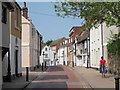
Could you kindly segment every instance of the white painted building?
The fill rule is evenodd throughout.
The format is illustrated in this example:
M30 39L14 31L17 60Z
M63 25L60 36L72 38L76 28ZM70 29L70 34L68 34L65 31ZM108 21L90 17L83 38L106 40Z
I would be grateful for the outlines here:
M87 30L83 32L80 34L81 35L77 37L76 40L76 50L75 48L76 52L76 56L75 58L76 66L90 67L89 66L89 59L90 61L89 56L89 31Z
M118 28L115 26L107 27L105 23L103 23L99 25L98 28L94 28L94 26L91 30L90 28L90 61L91 67L95 68L99 68L99 61L101 58L102 55L104 58L104 59L108 60L107 51L107 46L106 46L109 39L111 35L111 31L114 33L112 34L118 33Z
M43 62L45 64L46 61L46 65L49 66L53 66L54 64L55 58L56 54L55 56L55 51L52 50L49 46L45 46L42 50L42 52L40 58L40 64L42 65Z
M68 55L68 42L69 44L68 39L67 39L65 40L64 41L60 43L60 47L59 47L58 51L57 55L58 53L58 62L59 60L58 65L67 65Z

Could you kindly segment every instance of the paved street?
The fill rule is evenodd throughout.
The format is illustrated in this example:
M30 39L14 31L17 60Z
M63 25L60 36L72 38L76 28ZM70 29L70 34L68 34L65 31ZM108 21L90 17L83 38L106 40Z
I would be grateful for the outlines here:
M90 88L90 86L79 76L77 72L65 66L52 66L45 72L40 74L40 76L31 82L32 83L28 85L27 88Z

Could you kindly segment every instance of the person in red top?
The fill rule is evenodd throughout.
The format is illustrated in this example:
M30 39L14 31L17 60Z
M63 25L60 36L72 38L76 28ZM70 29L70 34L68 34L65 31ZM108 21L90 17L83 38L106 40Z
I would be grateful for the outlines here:
M105 77L106 69L105 64L106 66L106 60L103 59L103 57L102 55L100 62L100 73L102 73L102 77Z

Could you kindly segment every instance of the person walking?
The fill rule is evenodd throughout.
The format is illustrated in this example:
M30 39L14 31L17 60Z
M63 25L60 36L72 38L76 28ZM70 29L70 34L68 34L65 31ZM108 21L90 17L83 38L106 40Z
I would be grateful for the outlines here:
M102 55L100 62L100 72L102 75L102 77L105 77L106 69L106 60L103 59L103 57Z

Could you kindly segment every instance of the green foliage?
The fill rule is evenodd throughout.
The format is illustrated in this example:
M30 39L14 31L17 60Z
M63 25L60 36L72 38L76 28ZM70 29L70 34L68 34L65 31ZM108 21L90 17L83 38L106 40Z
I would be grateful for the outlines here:
M49 46L53 40L48 40L48 41L43 44Z
M120 2L70 2L66 1L64 2L56 2L54 6L55 10L56 14L57 13L56 15L63 17L70 16L83 18L87 21L85 27L90 28L94 26L97 26L99 23L106 22L107 25L109 26L116 25L120 24Z
M113 34L107 45L108 51L112 56L120 57L120 33L118 34Z

